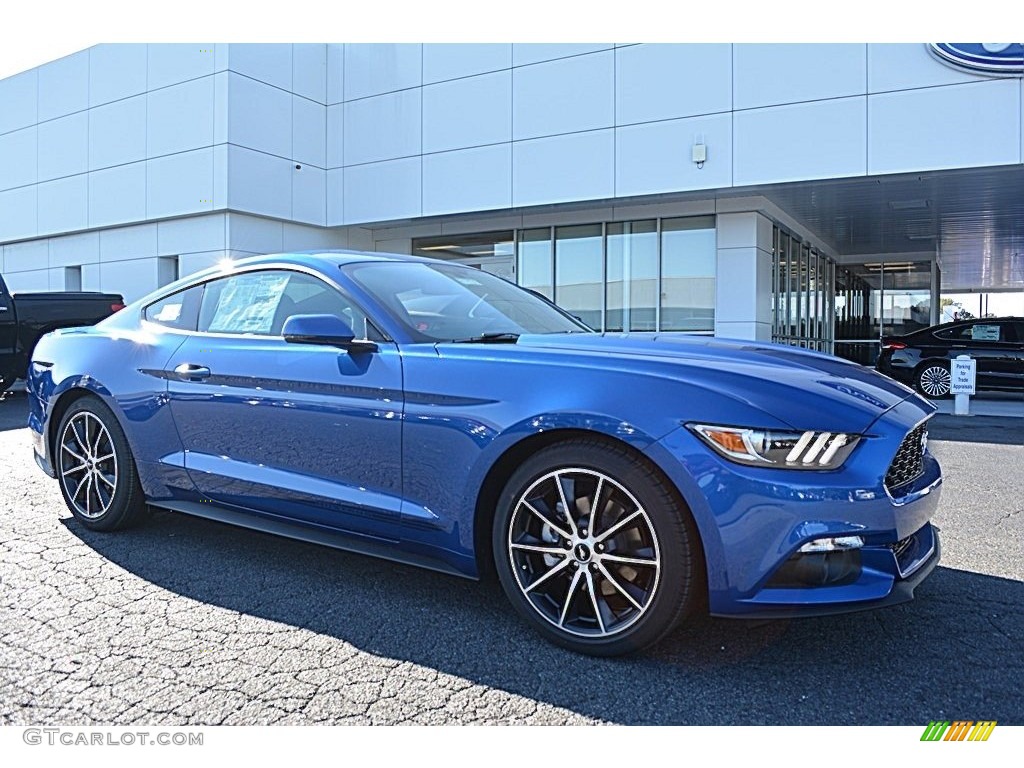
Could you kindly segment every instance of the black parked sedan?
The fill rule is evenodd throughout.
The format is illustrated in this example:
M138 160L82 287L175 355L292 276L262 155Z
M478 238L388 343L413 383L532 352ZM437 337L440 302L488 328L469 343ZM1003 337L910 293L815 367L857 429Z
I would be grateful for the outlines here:
M882 342L882 351L876 365L877 370L916 389L920 393L932 398L943 398L950 394L950 360L964 353L977 360L977 390L1024 391L1024 318L1008 317L961 321L934 326L902 336L885 337Z

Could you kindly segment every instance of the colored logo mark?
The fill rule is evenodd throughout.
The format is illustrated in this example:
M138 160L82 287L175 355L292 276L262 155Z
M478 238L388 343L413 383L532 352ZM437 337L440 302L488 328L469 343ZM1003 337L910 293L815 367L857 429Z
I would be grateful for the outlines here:
M921 737L920 741L987 741L997 723L996 721L981 721L977 722L971 721L930 721Z
M945 63L977 72L993 75L1020 75L1024 70L1024 44L1018 43L929 43L928 47L932 53Z

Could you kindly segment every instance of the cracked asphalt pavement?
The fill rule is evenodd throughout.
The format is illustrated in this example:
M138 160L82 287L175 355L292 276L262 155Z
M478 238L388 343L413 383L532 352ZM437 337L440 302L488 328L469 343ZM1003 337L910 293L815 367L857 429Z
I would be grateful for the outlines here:
M627 658L598 660L571 654L546 643L518 621L495 583L477 583L160 511L143 527L110 536L86 531L67 512L56 484L34 467L25 420L25 395L15 393L0 402L0 723L181 725L302 723L705 724L924 724L933 719L986 719L1024 725L1024 420L935 418L931 445L946 471L946 488L936 522L942 529L944 554L942 565L919 588L914 602L878 611L825 618L755 623L699 618L646 653Z

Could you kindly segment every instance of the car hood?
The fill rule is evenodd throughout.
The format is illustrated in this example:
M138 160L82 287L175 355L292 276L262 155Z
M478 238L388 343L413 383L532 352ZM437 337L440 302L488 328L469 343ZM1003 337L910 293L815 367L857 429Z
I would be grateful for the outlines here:
M936 409L904 385L863 366L835 357L790 346L667 333L655 334L606 334L521 335L516 346L527 349L593 356L600 367L616 367L615 360L641 373L646 361L652 368L669 369L671 378L717 393L757 409L797 429L827 429L863 433L885 412L911 397L918 401L922 418Z

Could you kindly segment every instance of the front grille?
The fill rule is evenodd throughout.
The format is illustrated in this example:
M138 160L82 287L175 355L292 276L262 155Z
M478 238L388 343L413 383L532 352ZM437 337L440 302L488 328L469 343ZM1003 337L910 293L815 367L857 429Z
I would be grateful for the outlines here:
M927 426L923 423L910 432L903 440L887 472L885 479L885 485L888 491L892 492L920 477L924 473L923 459L927 436Z

